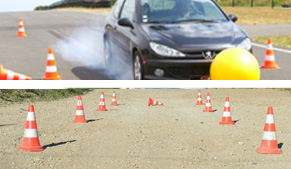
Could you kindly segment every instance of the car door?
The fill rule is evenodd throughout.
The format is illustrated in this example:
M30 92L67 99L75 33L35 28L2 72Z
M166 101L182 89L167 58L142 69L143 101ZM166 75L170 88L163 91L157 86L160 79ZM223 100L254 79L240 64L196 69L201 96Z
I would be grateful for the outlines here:
M111 15L107 18L106 33L106 38L108 39L110 48L111 55L114 57L115 56L119 53L120 53L120 47L118 46L117 39L119 39L117 31L117 23L120 16L121 10L125 0L118 0L115 4L112 11Z
M119 57L122 57L121 59L127 63L131 62L132 61L130 44L131 38L132 35L133 37L132 29L128 27L121 26L117 24L116 31L116 38L117 38L115 42L116 44L120 49ZM136 0L126 0L123 6L120 16L120 18L126 18L130 20L131 22L135 22L136 18L135 19L135 14Z

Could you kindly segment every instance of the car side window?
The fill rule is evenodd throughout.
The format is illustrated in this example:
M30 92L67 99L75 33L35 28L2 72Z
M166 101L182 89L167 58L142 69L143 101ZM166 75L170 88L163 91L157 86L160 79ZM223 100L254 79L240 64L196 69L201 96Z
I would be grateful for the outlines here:
M136 0L126 0L126 1L123 8L121 15L121 18L127 18L132 21L133 21L134 17L135 9L135 4Z
M123 0L118 0L115 4L113 10L113 14L114 18L119 18L120 11L123 3L125 1Z

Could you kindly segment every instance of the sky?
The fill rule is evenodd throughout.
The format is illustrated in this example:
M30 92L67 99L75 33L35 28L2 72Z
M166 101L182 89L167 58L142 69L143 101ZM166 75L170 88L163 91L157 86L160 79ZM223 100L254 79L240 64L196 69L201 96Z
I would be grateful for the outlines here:
M19 11L31 11L36 7L40 5L49 5L55 2L60 1L58 0L0 0L0 12L4 12Z

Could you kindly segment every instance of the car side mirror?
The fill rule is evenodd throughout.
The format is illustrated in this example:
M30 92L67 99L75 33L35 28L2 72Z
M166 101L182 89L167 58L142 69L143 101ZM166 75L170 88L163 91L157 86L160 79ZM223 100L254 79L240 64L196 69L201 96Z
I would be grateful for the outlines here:
M131 28L132 29L134 29L132 22L127 18L122 18L118 20L118 25Z
M228 15L229 19L230 19L234 22L235 22L239 19L238 18L235 14L230 14Z

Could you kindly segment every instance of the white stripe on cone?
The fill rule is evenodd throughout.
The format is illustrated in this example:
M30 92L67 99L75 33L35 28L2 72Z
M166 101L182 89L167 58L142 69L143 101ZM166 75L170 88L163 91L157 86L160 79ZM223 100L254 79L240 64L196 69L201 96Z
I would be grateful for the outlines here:
M206 103L206 107L210 107L212 105L210 103Z
M47 59L48 60L55 60L55 58L53 54L48 54Z
M230 106L229 102L225 102L225 107L230 107Z
M34 137L38 137L37 129L25 129L24 136L24 137L28 137L33 138Z
M76 110L76 115L84 115L84 114L83 110Z
M82 100L78 100L77 103L78 106L82 105Z
M23 28L19 28L19 32L25 32L25 29Z
M230 112L223 112L223 116L226 117L231 117Z
M199 101L202 101L202 99L200 98L196 99Z
M267 132L265 131L263 135L263 138L261 139L266 140L276 140L276 132Z
M111 100L115 102L116 100L117 99L113 99Z
M274 61L275 59L274 55L266 55L266 60L269 61Z
M100 102L99 105L105 105L105 102Z
M207 96L207 100L210 100L210 96Z
M46 68L46 72L57 72L57 67L55 66L47 66Z
M35 121L35 117L34 112L28 112L27 119L27 121Z
M25 80L27 77L25 75L19 74L19 80Z
M7 79L9 80L13 80L14 74L15 73L9 70L7 72Z
M267 115L266 119L266 123L274 123L274 120L273 115Z

